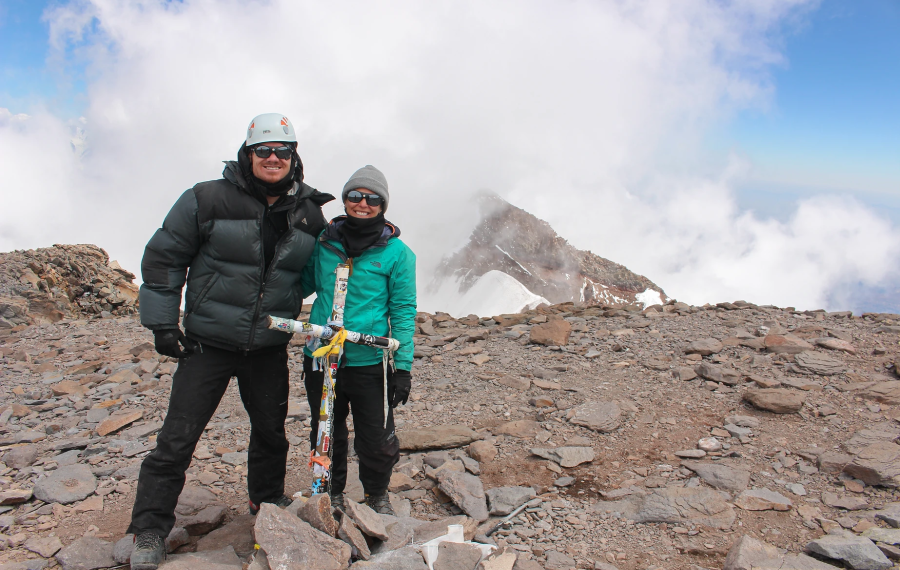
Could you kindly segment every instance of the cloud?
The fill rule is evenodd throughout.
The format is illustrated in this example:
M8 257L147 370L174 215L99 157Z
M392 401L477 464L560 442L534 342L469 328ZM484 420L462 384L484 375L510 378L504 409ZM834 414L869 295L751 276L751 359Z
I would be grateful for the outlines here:
M783 65L781 39L817 5L806 0L553 2L344 2L213 0L73 0L48 10L53 64L84 68L87 87L84 120L87 152L79 158L70 147L77 125L36 106L27 122L0 119L0 148L5 174L0 250L65 242L95 242L128 268L137 269L144 245L178 195L198 181L219 177L222 161L233 158L250 118L261 112L281 112L293 119L310 185L336 194L356 167L373 163L387 174L392 194L390 218L400 225L419 257L420 283L425 284L441 255L463 244L476 220L472 191L492 189L550 223L574 243L644 273L674 296L697 303L740 297L800 305L824 302L828 290L848 274L876 281L898 252L887 246L859 253L866 240L896 244L896 231L856 202L827 197L802 202L787 225L737 211L731 189L749 168L730 157L709 156L701 147L706 129L749 107L764 108L772 102L772 66ZM828 239L818 222L838 223L847 240ZM770 284L784 268L790 269L791 284L778 289Z

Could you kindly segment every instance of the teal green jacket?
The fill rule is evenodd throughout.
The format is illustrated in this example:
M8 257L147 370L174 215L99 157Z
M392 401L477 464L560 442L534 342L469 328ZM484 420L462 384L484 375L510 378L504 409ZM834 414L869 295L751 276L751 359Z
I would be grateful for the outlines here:
M352 260L344 313L344 327L351 331L379 336L389 336L399 341L401 345L394 358L397 369L410 371L413 363L416 305L416 282L415 255L410 248L399 239L400 229L387 221L384 232L377 243ZM304 273L304 287L313 286L317 296L313 305L310 318L311 323L323 325L331 318L336 265L348 261L337 230L346 216L340 216L332 220L319 236L313 255ZM342 366L362 366L382 363L382 349L345 343ZM308 347L304 351L309 357L311 353Z

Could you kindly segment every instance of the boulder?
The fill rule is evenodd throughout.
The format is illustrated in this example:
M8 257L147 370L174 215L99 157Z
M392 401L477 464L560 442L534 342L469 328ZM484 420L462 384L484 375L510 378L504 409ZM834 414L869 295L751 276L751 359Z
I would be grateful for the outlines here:
M877 543L896 545L900 544L900 529L895 528L887 529L875 526L862 532L862 536L871 540Z
M546 570L569 570L574 567L576 567L576 561L567 555L557 551L551 550L547 552L546 559L544 566ZM513 558L512 562L515 562L515 558Z
M116 566L116 562L113 558L113 552L114 544L94 537L89 536L80 538L61 549L55 556L56 560L64 570L91 570Z
M752 416L740 415L731 415L724 418L724 424L732 424L741 427L753 429L758 429L760 426L760 421L756 418Z
M493 433L499 435L507 435L512 437L525 438L533 438L542 431L542 427L539 422L531 420L513 420L491 429Z
M199 536L207 534L222 524L227 513L227 507L219 501L217 496L207 489L200 487L190 486L183 489L175 509L176 518L175 525L186 529L191 536Z
M167 570L241 570L244 564L230 545L217 550L202 551L171 555L168 556L163 568Z
M96 431L99 436L106 436L142 418L144 411L138 410L119 413L113 415L104 420L97 426Z
M861 480L868 485L877 485L894 488L900 487L900 445L885 441L873 444L860 451L853 461L844 467L844 473L850 476Z
M834 570L835 567L803 554L782 554L779 549L755 539L747 535L743 535L730 549L723 566L723 570Z
M815 349L812 345L800 338L790 334L784 335L769 334L765 337L764 342L765 347L768 352L778 354L798 354L801 352Z
M59 468L46 477L38 480L33 490L34 496L40 500L49 503L55 503L68 504L80 501L93 494L97 487L97 480L88 465L78 464Z
M618 513L621 517L643 523L650 522L662 522L683 525L687 524L704 525L719 529L729 529L734 522L736 517L732 505L727 502L720 492L702 487L666 487L655 489L645 496L634 494L617 501L599 501L589 508L591 512Z
M877 548L871 540L848 533L843 535L826 535L810 542L805 546L808 552L823 556L843 562L855 570L889 570L893 565L889 559Z
M856 431L851 438L841 445L846 452L852 455L858 455L861 451L870 446L877 443L892 442L900 438L900 430L896 430L888 428L879 425L877 429L864 429Z
M834 508L838 508L851 511L867 509L869 505L867 501L864 497L852 496L840 496L835 493L825 492L822 495L822 502L826 505Z
M828 451L818 456L817 461L819 472L832 474L841 472L847 464L853 460L852 456L842 453Z
M415 547L406 547L395 550L392 550L374 555L367 561L359 561L353 565L353 570L429 570L422 556Z
M453 471L440 473L439 480L440 490L447 494L460 509L478 522L486 520L489 516L484 488L480 479L470 474Z
M496 457L498 452L494 444L486 441L475 441L468 446L467 450L468 456L480 463L490 462Z
M314 528L333 537L337 537L338 524L332 513L330 497L326 492L313 495L299 506L296 512L298 517L308 523ZM352 502L347 500L344 504Z
M713 364L704 361L695 368L695 372L704 379L728 385L736 385L740 383L740 375L737 371Z
M820 347L832 350L844 352L851 354L856 354L856 348L848 341L835 338L821 338L815 340L815 344Z
M351 500L345 500L345 506L346 514L351 517L362 532L367 535L382 541L388 540L389 536L386 530L384 522L378 514L364 503L357 503Z
M402 450L418 451L432 449L441 449L462 447L471 443L479 438L478 434L466 425L442 425L425 428L421 428L399 431L397 436Z
M694 368L688 367L677 367L673 372L674 378L684 381L688 381L697 378L697 374Z
M338 532L338 537L352 547L355 552L355 557L363 560L367 560L372 556L366 540L364 536L353 521L350 516L342 516Z
M621 411L616 402L608 401L596 401L582 404L574 408L571 413L570 423L588 428L603 433L607 433L616 430L621 424Z
M767 489L755 489L742 492L733 503L744 510L751 511L763 511L767 510L786 511L790 510L792 506L792 502L781 494Z
M543 324L534 325L530 331L529 342L533 344L539 344L547 346L564 346L568 343L571 332L571 324L567 321L561 320L553 320Z
M801 409L806 397L803 393L791 390L778 388L773 388L769 389L752 389L745 392L742 398L757 408L779 414L796 413Z
M751 570L754 568L758 568L760 563L768 559L776 559L780 557L781 553L779 549L775 547L760 541L748 535L742 535L732 546L727 555L723 565L723 570Z
M500 384L517 390L525 391L529 389L531 385L531 381L530 379L508 374L503 374L495 380Z
M708 463L697 461L692 461L684 460L681 465L694 472L705 482L711 486L720 489L731 491L742 491L746 489L749 483L750 477L750 472L746 470L725 465L718 463Z
M0 491L0 506L14 505L23 503L29 501L33 495L33 489L9 489L4 491Z
M244 558L254 552L253 528L255 521L255 516L247 514L242 514L236 516L228 523L212 531L197 542L198 551L219 550L227 546L232 546L237 555ZM167 539L167 545L178 528L176 527Z
M3 462L9 467L16 469L22 469L31 466L38 458L40 451L39 446L32 444L25 444L11 448L7 453L3 455Z
M537 496L533 488L520 486L511 486L509 487L500 487L489 489L486 492L491 515L496 516L504 516L509 514L524 503Z
M33 536L26 540L23 545L25 549L35 553L44 558L50 558L62 548L62 544L58 537L54 536L45 537Z
M481 560L482 554L480 548L471 544L448 542L443 542L438 545L438 554L436 559L433 564L434 570L474 570Z
M718 340L711 338L706 338L692 341L685 350L685 354L699 354L703 356L708 356L720 352L725 346Z
M282 570L305 570L309 568L320 570L343 570L349 566L351 551L350 545L317 530L305 522L270 503L261 503L254 528L255 540L265 552L271 568Z
M571 468L579 465L583 463L588 463L594 461L595 453L592 447L572 447L568 446L550 449L546 448L532 448L530 453L546 459L554 461L564 468Z
M217 528L224 522L227 512L227 508L223 505L212 505L190 515L184 515L176 514L176 525L185 528L191 536L201 536L206 534Z
M847 369L845 364L841 361L833 357L814 351L805 351L796 355L794 359L797 366L803 370L814 374L823 375L833 375L843 373Z
M900 528L900 502L887 503L882 509L874 511L876 519L884 521L892 527L896 528Z
M864 398L873 400L890 405L896 405L900 404L900 381L896 380L879 382L859 392L859 395Z

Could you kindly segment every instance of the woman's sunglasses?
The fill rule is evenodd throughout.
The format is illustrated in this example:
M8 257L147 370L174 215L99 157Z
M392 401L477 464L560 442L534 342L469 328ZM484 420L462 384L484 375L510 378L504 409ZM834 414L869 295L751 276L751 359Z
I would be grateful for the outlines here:
M354 190L347 193L347 200L352 203L360 203L364 198L368 206L375 207L382 205L384 203L384 199L380 196L376 194L367 194Z
M256 156L262 159L269 158L273 152L278 159L285 160L290 159L293 152L293 148L288 146L272 147L261 145L252 148L252 150Z

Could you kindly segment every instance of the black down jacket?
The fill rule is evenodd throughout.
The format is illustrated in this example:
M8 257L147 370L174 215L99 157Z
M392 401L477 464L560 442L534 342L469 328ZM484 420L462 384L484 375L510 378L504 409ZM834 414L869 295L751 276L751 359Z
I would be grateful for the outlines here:
M288 344L289 335L266 328L266 315L295 318L299 315L303 298L315 292L302 287L301 275L314 249L317 237L326 224L320 206L335 198L301 182L272 209L288 208L288 229L277 242L273 259L266 270L262 232L267 206L254 196L237 163L228 161L222 179L197 184L180 197L146 247L142 261L143 284L140 290L140 314L142 324L152 330L178 327L182 287L187 283L183 325L188 336L203 343L223 349L245 351Z

